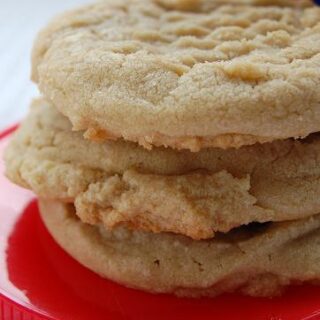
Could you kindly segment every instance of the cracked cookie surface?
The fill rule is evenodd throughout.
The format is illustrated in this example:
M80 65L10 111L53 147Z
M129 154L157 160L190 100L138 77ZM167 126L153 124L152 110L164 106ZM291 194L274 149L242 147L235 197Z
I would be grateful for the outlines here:
M53 21L38 37L33 52L33 78L39 85L41 91L64 114L71 120L74 130L84 130L87 138L98 140L122 138L138 142L149 150L153 145L198 151L204 147L216 147L227 148L293 137L304 137L313 132L319 131L320 115L319 69L320 65L320 8L312 5L310 1L299 1L300 6L294 1L237 1L231 4L226 1L210 1L123 0L119 1L105 1L64 14Z
M52 201L40 200L40 207L42 218L48 229L58 243L73 257L88 268L102 276L127 286L155 293L173 293L179 296L199 297L204 296L213 296L226 292L238 291L251 296L273 296L281 294L284 288L291 284L312 282L320 279L319 251L320 235L320 215L291 222L272 223L259 229L250 231L246 229L239 230L237 235L230 234L204 241L194 241L185 237L171 234L154 234L145 232L131 231L124 228L119 228L111 232L97 226L93 227L83 223L76 217L73 206Z
M133 229L140 229L155 232L172 232L186 235L194 239L212 238L216 232L226 232L241 225L255 221L259 222L292 220L310 216L320 212L320 200L318 196L320 189L320 140L317 134L300 141L288 140L227 150L216 148L205 149L197 153L155 147L151 152L134 143L122 141L108 141L99 143L83 139L81 132L72 132L70 122L45 101L40 99L34 102L30 114L15 134L5 155L7 170L6 174L12 181L24 187L31 189L41 197L75 203L77 213L83 221L93 224L104 224L107 230L123 225Z

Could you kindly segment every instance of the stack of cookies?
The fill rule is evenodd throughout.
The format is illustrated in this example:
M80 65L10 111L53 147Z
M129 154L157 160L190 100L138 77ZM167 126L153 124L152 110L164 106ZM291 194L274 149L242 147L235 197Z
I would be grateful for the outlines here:
M235 291L254 296L270 296L279 294L290 283L315 282L320 279L320 139L318 132L320 128L320 9L307 0L239 0L235 1L219 0L109 0L69 12L57 18L40 33L34 47L32 79L38 84L43 97L34 101L29 115L18 130L6 152L7 176L14 182L33 191L39 196L41 216L50 233L67 252L84 265L101 275L127 286L157 293L172 293L182 296L209 296Z

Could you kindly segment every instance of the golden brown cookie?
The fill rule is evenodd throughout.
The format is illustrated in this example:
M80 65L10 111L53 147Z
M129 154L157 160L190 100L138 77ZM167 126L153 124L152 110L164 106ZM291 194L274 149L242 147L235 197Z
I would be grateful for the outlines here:
M84 130L87 138L98 140L123 138L140 144L150 149L152 145L197 151L204 147L216 147L227 148L293 137L303 137L320 130L320 75L320 8L312 5L310 1L293 1L249 0L235 1L201 0L197 1L135 0L106 1L69 12L55 19L39 36L34 47L33 58L33 78L39 85L41 91L64 114L70 119L75 130Z
M202 296L213 296L226 292L238 291L253 296L272 296L280 294L284 287L292 283L298 283L309 282L320 279L320 267L319 263L320 255L320 219L319 215L309 218L287 223L273 223L265 225L242 228L228 234L205 241L195 241L181 236L169 234L154 234L128 230L122 228L109 232L99 227L93 227L83 223L76 217L73 206L57 202L40 200L41 216L49 231L62 248L82 264L102 276L127 286L155 293L171 293L181 296L197 297Z
M14 182L32 190L43 198L56 199L75 204L79 217L85 222L92 224L104 224L107 229L114 228L120 225L155 232L172 232L186 235L195 239L212 238L216 232L227 232L234 228L254 221L258 222L291 220L310 216L320 212L320 142L318 134L302 141L289 140L226 150L215 148L203 150L197 153L160 148L149 151L131 142L119 141L110 141L99 143L83 139L81 132L72 132L70 122L42 99L34 102L31 112L14 137L6 153L7 176Z

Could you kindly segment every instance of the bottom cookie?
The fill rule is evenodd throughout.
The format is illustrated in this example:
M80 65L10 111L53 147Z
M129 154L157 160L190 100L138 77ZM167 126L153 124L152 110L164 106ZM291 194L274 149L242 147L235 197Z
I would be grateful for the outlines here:
M42 218L48 230L59 244L63 248L80 263L102 276L127 286L155 293L171 293L181 296L197 297L202 296L213 296L226 292L238 291L253 296L278 296L286 286L293 283L313 282L320 279L320 215L291 222L255 224L238 228L226 234L218 234L211 240L196 241L182 236L170 234L155 234L137 231L130 231L122 228L109 232L102 228L83 224L76 215L74 206L53 201L40 200L40 209Z

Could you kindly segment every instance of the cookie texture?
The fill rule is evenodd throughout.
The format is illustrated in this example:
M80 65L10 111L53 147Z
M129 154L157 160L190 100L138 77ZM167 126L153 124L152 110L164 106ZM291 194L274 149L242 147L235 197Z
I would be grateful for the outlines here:
M227 150L216 148L205 149L197 153L160 148L149 151L134 143L122 141L109 141L102 143L85 140L80 132L72 132L70 122L45 101L40 99L33 103L30 114L15 134L5 154L7 176L14 182L24 187L31 189L41 197L75 203L78 215L85 222L92 224L103 224L108 229L123 225L133 229L140 229L155 232L172 232L186 235L194 239L204 239L213 237L216 232L227 232L234 228L254 221L258 222L291 220L314 215L320 211L320 141L317 134L301 141L288 140Z
M309 218L291 222L273 223L261 226L243 228L210 240L195 241L182 236L167 234L153 234L144 232L132 231L121 228L110 232L98 226L93 227L83 223L76 217L73 206L53 201L41 200L40 204L41 216L49 231L60 245L72 256L82 264L102 276L110 279L126 286L136 288L155 293L173 293L180 296L214 296L221 293L237 291L253 296L272 296L280 294L286 285L320 280L320 268L319 264L320 254L320 236L319 232L320 224L320 219L319 215Z
M41 91L58 109L70 119L75 130L85 130L85 137L96 140L124 138L136 142L150 149L153 145L198 151L204 147L217 147L226 148L265 142L292 137L303 137L320 130L320 74L320 8L312 5L312 1L234 1L202 0L197 1L135 0L105 1L69 12L57 18L40 33L33 50L33 78L39 85Z

